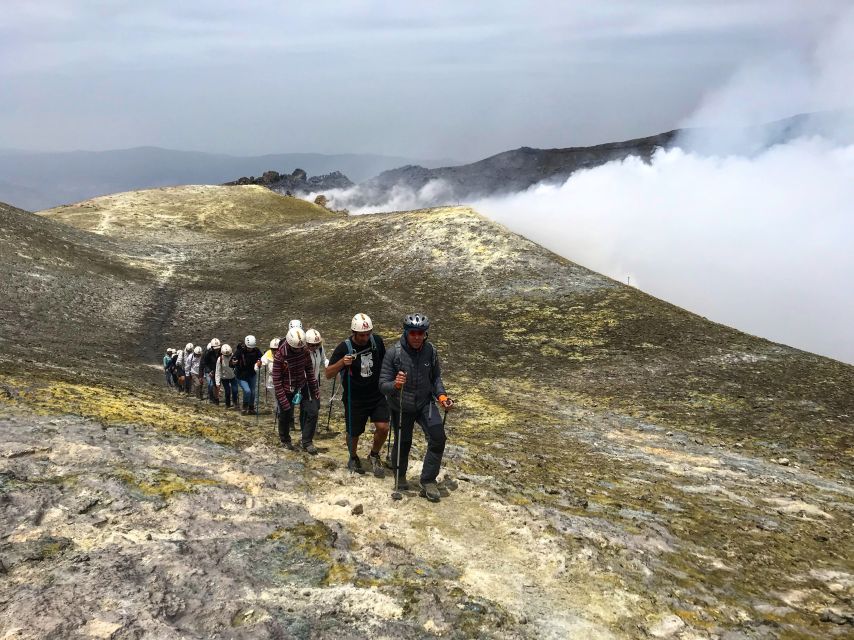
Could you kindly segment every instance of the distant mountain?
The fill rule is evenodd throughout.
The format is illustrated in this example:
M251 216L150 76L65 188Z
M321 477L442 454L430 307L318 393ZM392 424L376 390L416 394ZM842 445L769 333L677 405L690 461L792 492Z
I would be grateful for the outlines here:
M775 144L787 142L802 136L818 135L848 144L854 143L854 110L804 114L755 127L723 127L674 130L642 138L584 147L541 149L526 147L500 153L470 164L432 169L412 164L385 171L347 193L345 202L338 203L350 207L362 207L384 204L395 194L407 189L419 194L418 203L427 206L439 206L468 201L481 197L521 191L541 182L563 182L574 172L634 156L649 161L656 149L677 147L703 154L721 154L752 155Z
M219 184L243 176L258 176L271 169L289 173L299 167L313 176L341 171L358 183L390 168L413 163L412 158L363 154L343 154L329 155L309 153L296 153L243 157L149 147L97 152L79 151L48 153L13 150L0 150L0 201L10 202L24 209L37 210L87 199L100 195L154 187L187 184ZM441 164L428 161L429 166Z

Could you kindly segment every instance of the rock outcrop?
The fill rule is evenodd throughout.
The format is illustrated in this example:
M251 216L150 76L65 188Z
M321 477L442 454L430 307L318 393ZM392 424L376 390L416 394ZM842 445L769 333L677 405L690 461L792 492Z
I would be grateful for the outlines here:
M296 169L290 174L281 174L276 171L267 171L260 177L242 177L235 181L225 184L230 185L259 185L264 186L278 193L295 195L337 189L351 188L355 184L347 178L344 174L338 171L318 176L309 176L301 169Z

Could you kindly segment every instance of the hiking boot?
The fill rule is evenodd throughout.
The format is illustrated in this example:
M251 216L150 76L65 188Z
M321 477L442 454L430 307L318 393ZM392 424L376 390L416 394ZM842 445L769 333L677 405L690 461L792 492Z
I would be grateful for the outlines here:
M313 443L309 443L305 444L302 444L301 447L304 452L313 455L318 455L318 450Z
M248 407L246 407L244 406L241 410L241 414L243 415L247 415L248 411Z
M374 476L378 478L385 478L385 470L378 454L370 453L369 458Z
M406 476L401 476L398 480L396 489L400 491L407 491L411 488L409 483L405 477Z
M287 440L289 441L280 441L280 446L285 449L290 451L294 451L294 447L291 441Z
M348 464L348 469L352 472L360 474L366 473L362 467L360 459L354 455L349 459Z
M437 484L434 480L429 482L424 482L420 483L420 496L425 497L432 502L438 502L441 498Z
M255 407L250 407L247 411L247 415L256 415L256 410L253 408Z

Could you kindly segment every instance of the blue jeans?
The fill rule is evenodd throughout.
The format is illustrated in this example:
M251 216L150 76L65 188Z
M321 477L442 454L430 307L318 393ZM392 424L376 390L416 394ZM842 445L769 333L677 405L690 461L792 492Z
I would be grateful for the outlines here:
M247 408L251 407L254 408L255 398L255 391L257 374L252 373L251 377L245 379L239 378L236 379L243 392L243 408Z
M221 383L223 390L224 400L227 407L233 404L237 407L238 401L238 384L237 379L228 379L222 378Z

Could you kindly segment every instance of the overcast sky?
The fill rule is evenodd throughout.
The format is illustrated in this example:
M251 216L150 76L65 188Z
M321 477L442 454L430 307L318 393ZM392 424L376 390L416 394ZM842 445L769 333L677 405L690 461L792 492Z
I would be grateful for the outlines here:
M425 158L472 160L518 146L557 147L592 144L650 134L676 127L702 103L704 94L750 60L785 55L814 39L853 0L665 0L502 2L261 2L148 0L144 1L6 0L0 11L0 147L37 150L110 149L145 145L249 155L282 152L370 152Z

